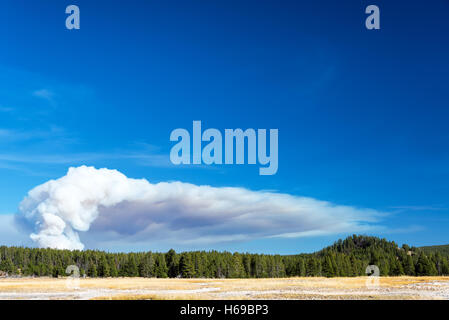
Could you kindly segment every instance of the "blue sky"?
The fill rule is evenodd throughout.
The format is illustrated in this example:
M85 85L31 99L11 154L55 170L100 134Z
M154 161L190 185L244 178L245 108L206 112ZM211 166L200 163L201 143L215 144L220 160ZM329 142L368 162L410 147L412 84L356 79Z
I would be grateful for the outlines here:
M438 0L427 3L416 1L207 1L74 1L81 9L81 30L65 29L65 1L43 1L5 0L0 14L0 214L15 214L20 202L33 187L64 175L70 166L88 165L116 169L131 178L147 178L150 182L181 181L202 185L242 187L252 190L267 190L307 197L358 208L368 208L387 213L370 233L403 243L424 245L449 243L449 125L449 81L448 1ZM279 128L279 170L275 176L258 176L258 165L230 166L173 166L168 163L171 131L177 127L191 130L192 120L201 120L205 128ZM284 239L263 238L249 241L211 244L201 247L244 251L290 253L316 250L351 231L340 234ZM381 30L366 30L364 7L376 3L381 9ZM165 250L164 243L150 242L146 245L126 246L125 250L140 249ZM23 239L16 235L1 238L5 244L28 244L28 233ZM195 248L179 246L181 250Z

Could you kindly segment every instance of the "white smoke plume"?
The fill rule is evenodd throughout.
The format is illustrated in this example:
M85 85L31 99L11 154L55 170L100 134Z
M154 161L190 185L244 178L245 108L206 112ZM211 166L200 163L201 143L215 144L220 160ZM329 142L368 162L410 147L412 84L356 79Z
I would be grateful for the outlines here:
M17 218L32 224L35 230L30 236L39 246L63 249L80 250L85 248L77 232L108 234L113 234L116 240L136 241L173 240L185 243L208 243L274 237L298 237L310 235L364 231L371 227L380 213L374 210L335 205L331 203L308 198L272 192L254 191L242 188L221 188L177 182L151 184L146 179L132 179L115 170L82 166L77 168L70 168L66 175L56 180L51 180L32 189L20 204Z

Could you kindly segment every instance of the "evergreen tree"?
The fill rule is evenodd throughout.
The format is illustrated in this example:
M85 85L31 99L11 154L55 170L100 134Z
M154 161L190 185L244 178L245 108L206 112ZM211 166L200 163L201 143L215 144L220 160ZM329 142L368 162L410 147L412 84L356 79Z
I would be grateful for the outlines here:
M164 256L165 255L160 254L156 256L155 263L155 269L154 273L157 278L165 278L168 276L167 273L168 270Z
M331 256L327 256L324 260L323 267L323 275L327 277L333 277L335 276L335 272L333 264L331 260Z
M105 256L103 255L102 255L99 262L98 273L99 276L102 277L110 277L111 275L110 267L108 262Z
M97 277L98 275L97 269L95 264L93 263L92 263L89 268L88 272L88 276L92 278Z
M194 277L195 273L194 265L190 254L188 253L183 253L181 255L179 267L181 274L183 278L190 278Z
M68 265L78 265L81 275L85 273L91 277L125 276L160 277L176 277L180 275L184 277L235 278L252 278L296 276L364 276L367 265L374 264L380 268L382 275L449 275L449 255L448 246L427 247L423 249L404 245L400 249L396 243L374 237L354 235L314 253L283 256L277 255L220 252L214 251L208 252L200 251L177 254L174 250L164 253L141 252L137 253L110 253L90 250L78 251L0 246L0 275L43 276L66 276L65 271Z
M296 275L301 277L305 277L306 275L306 269L304 261L304 259L300 258L297 264L297 271Z
M416 266L416 275L423 276L430 275L434 275L437 273L434 265L432 265L429 259L424 253L420 253Z
M12 275L16 273L17 269L14 264L10 258L6 258L8 259L3 259L0 264L0 270L8 274L8 275Z
M245 277L245 272L243 264L242 259L239 254L235 253L232 258L231 265L231 270L229 276L231 278L241 278Z
M404 273L407 275L414 276L415 274L415 267L412 256L411 255L407 255L407 257L404 261L404 265L403 270L404 268Z
M132 254L128 256L128 259L124 269L124 275L127 277L137 277L139 274L138 269L135 258L133 254Z
M168 269L168 276L172 278L177 277L179 274L179 258L176 253L175 250L171 249L167 252L166 257L167 258L165 258Z
M317 259L314 257L312 257L308 259L308 263L306 269L306 275L309 277L313 276L317 276L319 275L319 271Z
M446 276L449 275L449 262L447 258L442 258L441 267L441 274Z
M119 275L119 274L115 260L111 259L109 262L110 270L110 276L113 277L118 277Z

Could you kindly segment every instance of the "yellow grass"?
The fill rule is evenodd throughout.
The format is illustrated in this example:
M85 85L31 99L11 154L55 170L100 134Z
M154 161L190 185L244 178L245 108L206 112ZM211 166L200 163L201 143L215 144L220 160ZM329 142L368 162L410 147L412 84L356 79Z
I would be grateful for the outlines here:
M29 299L33 298L54 299L73 299L130 300L143 299L147 300L194 299L449 299L449 277L407 277L379 277L379 286L375 289L367 288L366 283L368 277L342 278L292 278L270 279L176 279L132 278L80 279L78 290L67 286L67 279L35 278L0 279L0 299Z

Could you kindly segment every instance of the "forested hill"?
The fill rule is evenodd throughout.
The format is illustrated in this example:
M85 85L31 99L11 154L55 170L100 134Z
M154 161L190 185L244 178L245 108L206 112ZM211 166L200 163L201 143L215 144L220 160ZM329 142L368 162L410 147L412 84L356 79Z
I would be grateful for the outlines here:
M332 245L316 253L292 255L275 255L203 251L177 253L173 250L163 253L146 252L132 253L110 253L99 251L77 251L0 246L0 276L66 276L65 270L69 265L76 265L80 270L80 274L90 277L149 277L222 278L251 278L308 276L345 277L365 275L367 265L377 265L382 275L417 275L449 275L449 255L404 245L399 248L396 243L374 237L354 235L343 240L339 240Z
M438 245L434 246L427 246L419 247L419 249L429 254L430 253L436 253L438 252L443 255L448 256L449 256L449 245Z

